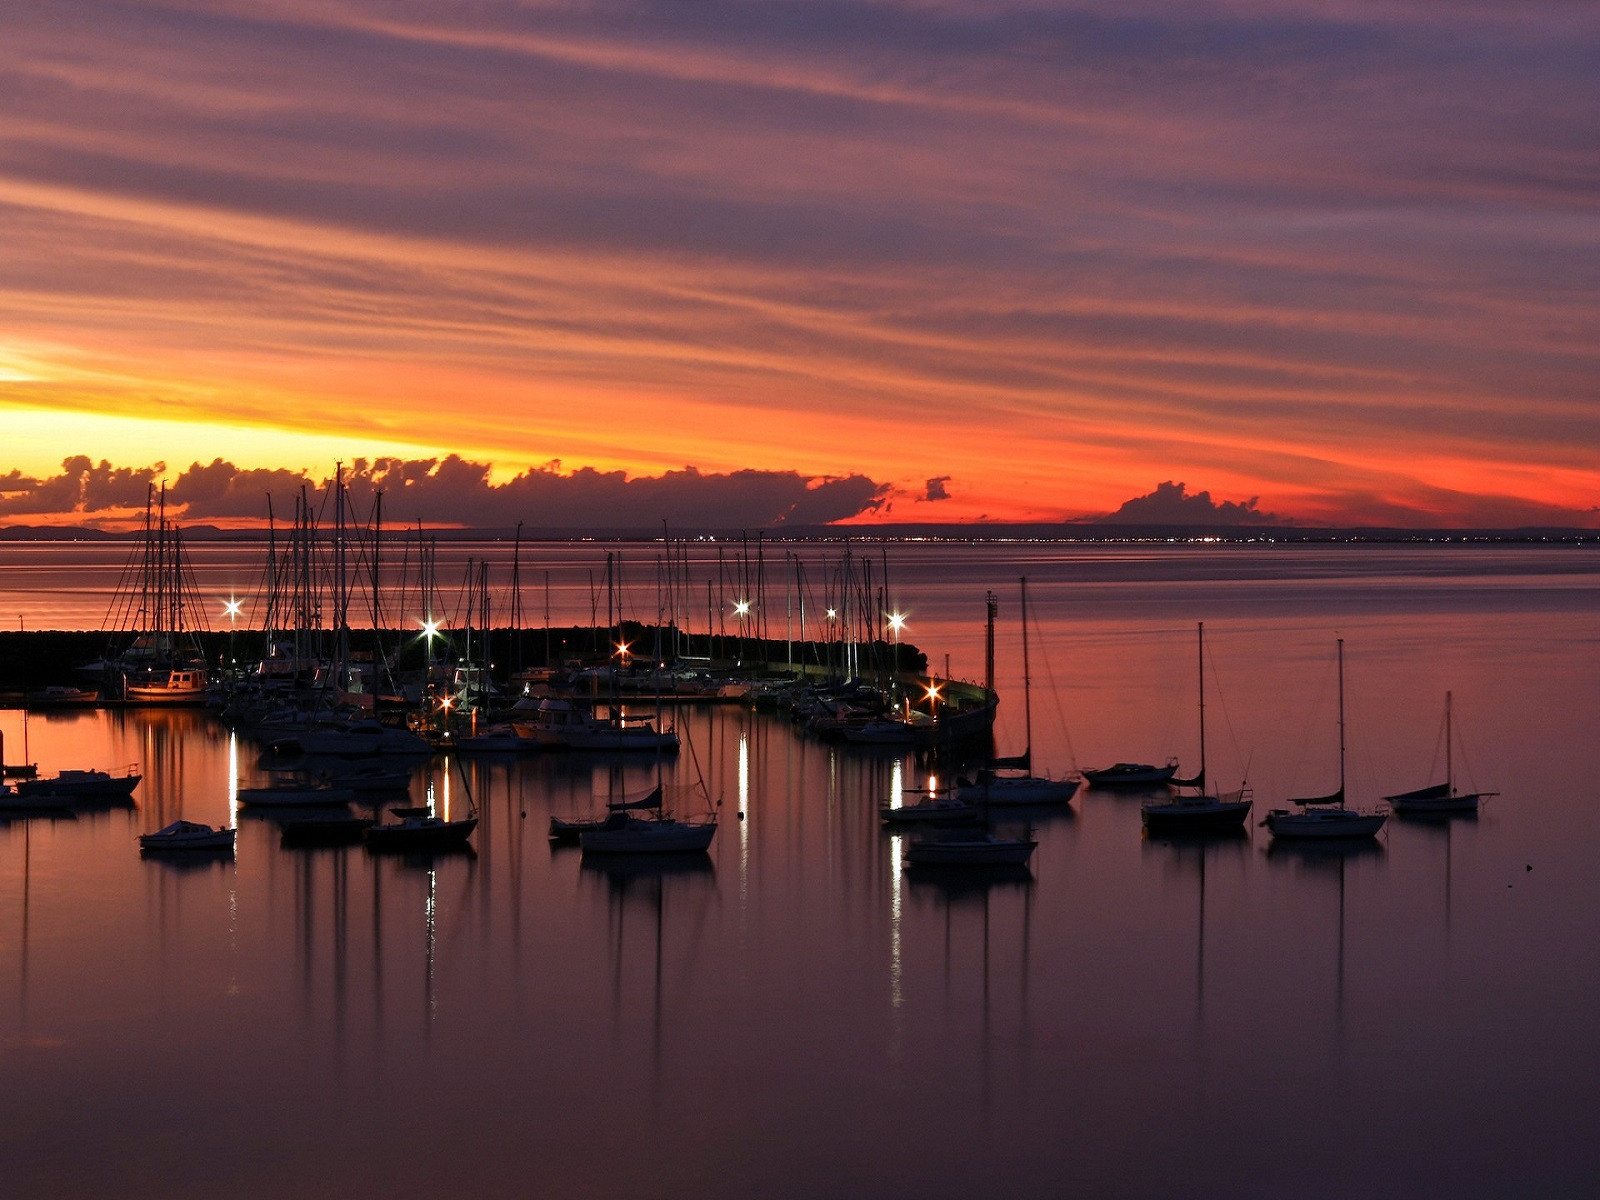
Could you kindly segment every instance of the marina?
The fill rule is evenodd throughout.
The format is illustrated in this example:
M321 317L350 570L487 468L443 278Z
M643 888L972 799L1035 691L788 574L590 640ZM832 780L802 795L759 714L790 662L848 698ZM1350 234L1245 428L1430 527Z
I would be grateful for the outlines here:
M160 1171L164 1196L216 1195L215 1168L155 1154L171 1130L226 1149L228 1195L432 1194L467 1181L487 1193L805 1197L873 1190L889 1196L1060 1195L1416 1194L1449 1184L1465 1197L1574 1188L1600 1166L1588 1140L1564 1135L1595 1100L1590 1023L1573 1020L1600 977L1600 882L1585 853L1600 825L1566 721L1593 713L1600 558L1591 547L1115 547L904 545L889 550L907 614L905 635L956 678L983 674L986 592L999 597L993 739L964 749L854 744L805 731L786 709L753 702L672 704L660 718L683 742L677 755L576 749L358 759L343 771L387 773L382 790L340 788L344 837L291 836L279 814L242 801L273 781L259 744L205 708L123 706L0 712L6 747L50 777L100 764L138 765L131 803L0 817L0 1052L9 1076L0 1141L22 1193L134 1194L133 1178ZM1499 792L1466 818L1393 819L1364 845L1281 845L1252 823L1203 839L1145 829L1144 808L1171 788L1083 783L1066 803L995 813L987 835L886 819L1018 747L1049 764L1200 762L1194 649L1203 619L1207 788L1303 796L1337 773L1336 718L1349 722L1348 795L1369 806L1446 766L1426 760L1447 689L1457 718L1450 768L1463 789ZM551 824L643 798L684 819L701 812L703 779L717 832L695 853L597 853L549 838ZM1361 1160L1267 1136L1282 1112L1314 1104L1325 1132L1363 1137ZM139 851L140 841L184 821L235 833L233 852ZM624 1102L637 1154L595 1158L591 1142ZM1017 578L1029 577L1032 716L1025 715ZM54 1136L87 1103L116 1112L115 1130ZM990 861L916 863L919 841ZM1336 704L1334 638L1344 637L1349 695ZM1169 1154L1144 1153L1152 1122L1174 1131ZM372 832L411 825L413 844L372 845ZM707 1153L728 1165L708 1180L696 1165Z

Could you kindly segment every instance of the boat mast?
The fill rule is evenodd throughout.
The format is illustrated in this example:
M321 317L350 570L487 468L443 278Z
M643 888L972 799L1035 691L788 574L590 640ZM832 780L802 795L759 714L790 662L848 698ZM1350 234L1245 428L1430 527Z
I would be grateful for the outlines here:
M1342 807L1345 801L1345 730L1343 652L1343 639L1339 638L1337 642L1338 672L1339 738L1339 802Z
M1203 792L1206 785L1206 749L1205 726L1204 681L1203 622L1198 622L1197 627L1197 640L1199 701L1200 770L1198 776L1199 789Z
M1028 768L1031 772L1031 687L1028 626L1026 576L1020 580L1024 685L1025 742L1024 759L1028 764Z

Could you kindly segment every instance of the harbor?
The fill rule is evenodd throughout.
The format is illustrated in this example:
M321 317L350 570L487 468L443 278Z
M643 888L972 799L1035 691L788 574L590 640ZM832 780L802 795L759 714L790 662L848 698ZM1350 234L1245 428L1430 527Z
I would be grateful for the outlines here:
M1543 1153L1564 1122L1594 1099L1583 1025L1561 1020L1599 970L1600 888L1583 852L1599 822L1557 716L1591 710L1594 673L1585 634L1600 594L1600 567L1587 550L1246 548L1131 554L1107 549L916 547L891 551L919 648L982 675L988 591L997 595L995 727L957 770L1025 750L1024 697L1031 692L1031 765L1062 775L1123 761L1199 763L1195 620L1205 619L1207 771L1223 787L1246 775L1263 800L1313 794L1338 780L1335 635L1345 639L1350 791L1364 803L1426 782L1445 691L1454 692L1456 772L1500 792L1468 819L1392 819L1377 837L1331 848L1281 845L1252 819L1229 836L1199 839L1148 833L1141 810L1161 789L1082 785L1066 804L1003 815L993 831L1037 844L1023 866L917 866L880 810L915 803L951 760L937 747L855 745L810 734L786 712L747 701L663 705L680 753L460 753L449 747L386 764L403 790L348 802L358 815L411 807L477 822L464 846L395 852L286 839L287 813L240 803L240 792L269 782L263 746L202 705L0 711L8 759L27 749L40 771L137 765L142 779L128 800L0 821L0 995L6 996L6 1152L23 1181L115 1193L136 1170L173 1197L213 1193L215 1168L157 1152L172 1129L226 1150L229 1193L265 1196L315 1171L320 1195L351 1188L423 1196L468 1177L485 1192L810 1196L869 1184L889 1195L1058 1194L1064 1180L1103 1195L1282 1193L1314 1175L1380 1194L1417 1193L1450 1176L1464 1196L1560 1188L1596 1166L1584 1141ZM676 809L702 811L701 783L719 828L705 852L599 856L549 838L549 825L663 788ZM1363 1145L1359 1166L1329 1148L1290 1150L1270 1133L1282 1110L1316 1102L1328 1128ZM184 820L238 829L231 851L140 852L138 841ZM119 1114L88 1156L49 1135L89 1098ZM633 1154L594 1158L625 1097ZM1032 618L1026 684L1017 580L1027 575ZM1180 1132L1170 1155L1144 1154L1152 1121ZM736 1165L691 1186L705 1155ZM97 962L116 964L89 990L77 982Z

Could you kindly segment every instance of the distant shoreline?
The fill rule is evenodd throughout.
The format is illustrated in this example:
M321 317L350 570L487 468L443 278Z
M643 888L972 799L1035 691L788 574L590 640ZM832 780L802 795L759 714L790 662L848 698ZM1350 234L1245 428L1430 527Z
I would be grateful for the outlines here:
M1028 542L1079 544L1258 544L1262 543L1463 544L1600 544L1600 530L1562 527L1428 529L1373 527L1311 527L1276 525L1050 524L954 525L790 526L749 530L730 528L671 531L672 541L860 542L883 543L918 541L989 543ZM427 536L443 541L597 542L664 541L659 528L561 529L426 527ZM112 532L89 527L0 526L0 542L72 543L77 542L127 543L143 538L143 531ZM258 543L268 540L268 529L227 529L203 524L181 526L187 541ZM416 526L392 526L389 532L395 540L416 536Z

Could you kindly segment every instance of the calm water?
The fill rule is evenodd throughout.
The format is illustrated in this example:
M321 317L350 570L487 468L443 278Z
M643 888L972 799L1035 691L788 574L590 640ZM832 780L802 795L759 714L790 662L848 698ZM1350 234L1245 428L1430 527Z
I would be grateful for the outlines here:
M197 713L0 714L8 755L58 767L142 765L138 808L0 825L0 1153L6 1196L687 1196L1381 1196L1581 1193L1600 1173L1591 1115L1600 1104L1600 879L1591 731L1600 700L1600 557L1593 549L1244 547L1121 549L913 545L890 550L890 583L913 640L965 677L982 675L983 591L1000 595L1001 752L1024 741L1016 577L1029 575L1035 763L1054 769L1197 754L1195 622L1206 622L1208 755L1217 779L1250 778L1259 806L1337 782L1334 641L1345 639L1350 781L1362 800L1430 781L1445 690L1453 690L1466 781L1501 791L1475 822L1399 823L1363 853L1281 853L1258 828L1237 843L1177 844L1142 837L1137 797L1088 792L1038 825L1040 847L1025 879L926 880L906 871L875 806L926 771L914 758L803 741L781 719L725 708L681 715L692 750L668 771L687 781L698 758L725 807L710 861L676 869L599 869L545 842L546 819L649 784L653 766L575 755L418 767L411 795L481 810L476 856L411 861L352 850L284 850L271 823L242 816L236 861L188 868L140 860L133 838L176 817L229 821L231 786L257 780L256 749ZM96 628L121 555L96 568L8 559L6 598L19 613L64 570ZM556 620L576 620L604 551L566 546L551 572Z

